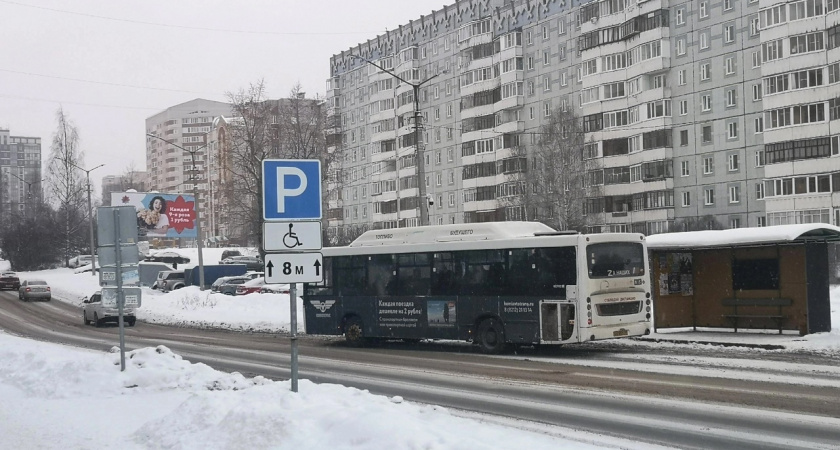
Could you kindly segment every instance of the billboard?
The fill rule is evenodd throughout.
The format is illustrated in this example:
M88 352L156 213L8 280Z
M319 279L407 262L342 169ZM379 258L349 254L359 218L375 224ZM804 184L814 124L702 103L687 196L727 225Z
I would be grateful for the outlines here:
M159 238L193 238L197 237L196 226L197 215L194 196L190 195L130 192L113 192L111 196L111 206L134 206L137 212L138 237Z

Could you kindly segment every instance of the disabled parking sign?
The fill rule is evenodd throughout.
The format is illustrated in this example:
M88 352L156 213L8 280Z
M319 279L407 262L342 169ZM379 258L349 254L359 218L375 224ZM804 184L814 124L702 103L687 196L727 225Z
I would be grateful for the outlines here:
M263 219L268 221L273 220L318 220L322 219L321 176L321 164L319 160L270 160L263 160Z

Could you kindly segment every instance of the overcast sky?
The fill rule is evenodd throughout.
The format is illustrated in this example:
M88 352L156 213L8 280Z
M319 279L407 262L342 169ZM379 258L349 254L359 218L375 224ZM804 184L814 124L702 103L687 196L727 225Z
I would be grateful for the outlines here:
M102 176L120 174L132 164L139 170L145 170L145 119L171 106L196 98L226 101L226 92L236 91L264 78L271 98L285 97L298 82L309 96L324 95L331 56L453 2L444 0L318 0L300 1L278 0L148 0L140 1L108 0L0 0L0 128L9 129L12 135L41 137L45 172L59 105L79 129L86 168L105 163L104 167L90 173L98 193Z

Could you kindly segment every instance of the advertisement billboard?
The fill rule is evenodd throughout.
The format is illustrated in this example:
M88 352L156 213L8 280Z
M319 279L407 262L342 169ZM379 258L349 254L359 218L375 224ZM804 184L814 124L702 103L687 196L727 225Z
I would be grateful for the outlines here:
M133 206L137 212L138 237L159 238L193 238L197 237L196 228L196 211L195 200L193 195L129 192L116 192L111 194L111 206Z

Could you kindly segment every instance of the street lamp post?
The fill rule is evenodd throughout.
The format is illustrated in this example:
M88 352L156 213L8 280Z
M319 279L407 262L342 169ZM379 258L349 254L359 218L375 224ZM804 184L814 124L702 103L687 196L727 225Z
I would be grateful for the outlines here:
M425 179L425 161L424 156L420 151L420 112L419 101L420 87L445 72L438 73L418 83L412 83L380 65L358 55L350 55L350 56L361 60L378 68L379 69L413 88L414 102L414 140L418 178L418 186L420 217L421 226L429 225L428 206ZM397 167L397 193L400 189L399 182L399 167ZM397 202L397 211L400 211L399 199ZM425 200L427 203L423 204Z
M201 223L201 218L199 204L199 199L196 180L194 176L196 170L195 153L207 146L210 142L206 142L201 146L193 150L189 150L175 143L151 133L146 133L147 136L160 140L189 153L190 153L192 165L191 178L193 182L193 190L196 212L196 237L198 253L200 290L205 291L205 281L203 257L203 243ZM206 133L205 138L206 141Z
M31 189L33 185L43 182L45 179L38 180L33 182L28 182L11 172L9 172L9 175L11 175L27 185L27 199L31 199L32 194ZM27 205L26 213L29 214L30 212Z
M94 241L94 231L92 209L91 193L90 172L105 165L104 163L90 169L84 169L71 162L69 163L76 168L85 172L87 181L87 198L89 217L90 247L92 264L91 269L91 275L96 277L96 255Z

